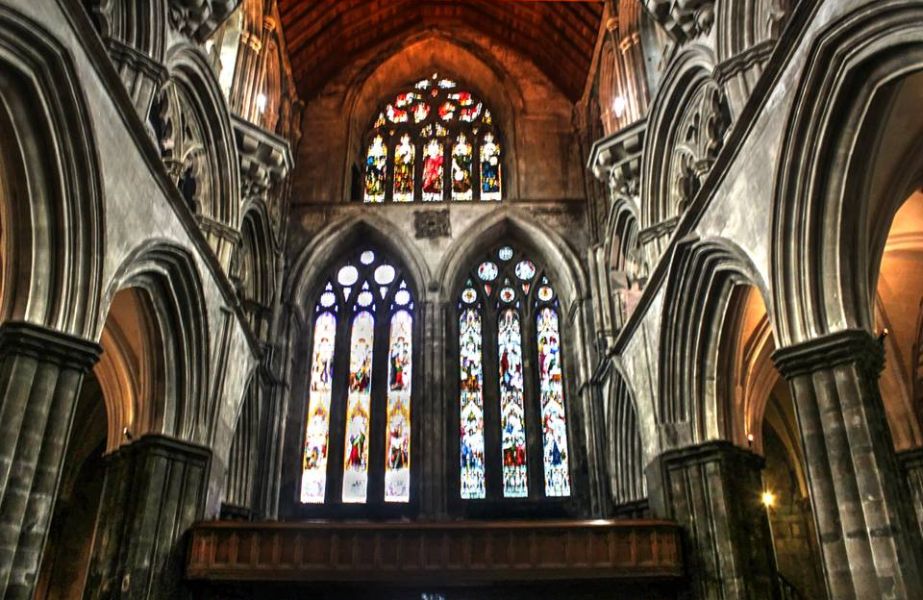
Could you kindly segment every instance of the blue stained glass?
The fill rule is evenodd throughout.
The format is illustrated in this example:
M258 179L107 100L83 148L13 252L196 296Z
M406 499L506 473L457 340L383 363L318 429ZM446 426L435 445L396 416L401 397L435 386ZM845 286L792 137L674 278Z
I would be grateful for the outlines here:
M464 499L482 499L486 497L485 478L485 456L482 355L482 323L480 313L475 308L468 308L460 314L459 324L460 370L460 496Z
M498 339L501 429L501 442L503 473L503 493L505 497L512 498L526 497L528 493L527 477L525 417L523 391L523 370L521 332L519 316L515 310L508 309L501 312L499 318Z
M567 430L562 369L560 351L559 321L557 313L553 308L545 307L540 310L536 318L539 375L543 430L543 457L546 495L552 497L564 497L570 495L570 482L569 478Z

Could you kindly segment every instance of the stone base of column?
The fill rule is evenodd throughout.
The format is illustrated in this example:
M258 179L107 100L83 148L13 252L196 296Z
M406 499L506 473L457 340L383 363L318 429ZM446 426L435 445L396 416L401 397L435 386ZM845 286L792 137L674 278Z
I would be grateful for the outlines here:
M671 518L684 527L684 550L694 598L771 599L775 597L775 567L773 561L771 536L766 512L761 503L763 458L723 440L665 452L649 466L647 471L651 509L655 517Z
M182 598L185 594L182 583L185 552L184 535L192 523L201 518L206 496L207 478L211 454L208 449L159 435L148 435L108 456L95 543L87 581L85 599L121 598Z
M898 459L902 467L909 487L913 510L914 510L921 538L923 540L923 447L902 452L898 454Z

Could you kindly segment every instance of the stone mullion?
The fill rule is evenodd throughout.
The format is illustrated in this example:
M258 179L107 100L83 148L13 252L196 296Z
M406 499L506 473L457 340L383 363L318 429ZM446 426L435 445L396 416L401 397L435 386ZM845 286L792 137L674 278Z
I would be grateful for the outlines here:
M779 368L791 384L804 447L808 477L829 594L837 598L867 598L888 594L894 598L913 598L921 591L918 576L919 539L912 524L910 501L903 487L877 383L883 359L881 347L866 331L847 330L777 351L774 357Z
M53 510L53 504L75 404L84 375L98 359L100 349L96 344L26 323L5 323L0 330L0 375L4 383L0 399L0 474L0 595L10 598L26 598L32 595L41 553Z

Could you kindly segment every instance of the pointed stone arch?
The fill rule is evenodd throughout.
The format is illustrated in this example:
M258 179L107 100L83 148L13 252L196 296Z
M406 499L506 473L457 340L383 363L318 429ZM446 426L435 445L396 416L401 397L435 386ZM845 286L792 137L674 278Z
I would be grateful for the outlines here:
M153 346L161 372L154 377L159 385L145 407L150 431L198 443L206 443L214 426L213 405L219 401L209 397L210 361L208 317L200 276L194 259L188 251L167 241L151 240L134 249L118 269L110 285L107 306L120 290L132 290L140 296L141 305L149 312L147 316L153 339L160 341Z
M0 224L3 246L2 320L23 320L90 339L98 316L104 255L102 193L98 156L89 111L68 53L46 29L7 7L0 7L0 154L2 179Z
M610 376L606 419L609 431L607 453L612 499L617 515L635 516L645 510L639 506L647 498L647 483L645 475L645 464L641 433L634 396L629 384L619 367L613 366Z
M766 298L766 288L752 262L743 250L729 240L689 238L680 242L670 270L665 297L674 300L665 302L662 319L663 326L660 342L660 386L657 398L657 421L665 427L665 437L674 444L684 445L727 437L728 427L726 410L719 405L716 387L716 363L729 302L736 286L752 285Z

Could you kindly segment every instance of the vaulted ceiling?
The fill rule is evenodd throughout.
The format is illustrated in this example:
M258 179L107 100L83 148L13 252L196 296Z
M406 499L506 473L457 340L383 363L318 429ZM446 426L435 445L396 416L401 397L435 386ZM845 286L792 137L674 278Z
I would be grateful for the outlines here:
M592 61L598 29L603 11L603 0L548 1L544 0L279 0L281 17L294 75L304 99L310 98L344 67L368 49L432 28L448 29L468 27L526 55L573 101L580 97Z

